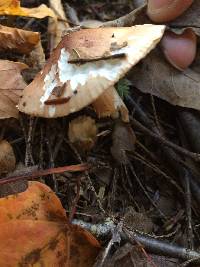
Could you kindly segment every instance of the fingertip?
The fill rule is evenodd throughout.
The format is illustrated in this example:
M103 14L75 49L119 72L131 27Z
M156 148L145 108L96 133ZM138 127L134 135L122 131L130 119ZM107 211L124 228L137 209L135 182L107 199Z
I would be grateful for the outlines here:
M161 42L161 45L164 53L168 61L175 67L180 70L183 70L187 68L193 61L195 59L197 47L197 38L194 32L190 29L186 29L181 35L178 35L170 31L166 32Z
M158 23L163 22L167 22L172 20L181 15L193 2L193 0L149 0L148 3L147 13L150 19L153 21Z

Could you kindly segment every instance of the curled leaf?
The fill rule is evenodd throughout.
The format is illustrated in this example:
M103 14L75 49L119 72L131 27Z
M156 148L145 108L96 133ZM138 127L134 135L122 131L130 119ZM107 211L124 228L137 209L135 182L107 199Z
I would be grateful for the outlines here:
M1 25L0 26L0 50L13 50L20 53L24 53L26 54L31 52L38 43L40 39L40 34L37 32L28 31L20 29L8 27Z
M45 5L43 4L38 7L34 8L25 8L20 6L20 0L0 0L0 15L4 15L23 16L32 17L41 19L42 18L49 16L55 18L57 18L56 17L53 11Z

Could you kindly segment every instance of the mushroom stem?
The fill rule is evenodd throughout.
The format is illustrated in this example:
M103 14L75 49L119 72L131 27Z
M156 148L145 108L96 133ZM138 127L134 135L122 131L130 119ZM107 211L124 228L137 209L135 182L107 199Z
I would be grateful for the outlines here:
M92 105L96 112L99 118L108 117L117 118L121 117L122 121L127 122L129 122L129 113L127 108L123 101L117 92L114 86L111 86L92 103Z

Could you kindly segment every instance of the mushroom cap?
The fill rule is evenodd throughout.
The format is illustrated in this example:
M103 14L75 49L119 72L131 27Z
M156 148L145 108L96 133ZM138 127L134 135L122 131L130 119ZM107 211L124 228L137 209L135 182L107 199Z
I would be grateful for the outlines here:
M64 116L77 111L90 104L96 99L109 87L113 85L128 72L128 70L144 57L154 48L161 38L166 27L162 25L155 25L147 24L145 25L137 25L132 27L112 28L85 29L70 33L65 36L54 51L43 69L28 86L24 89L23 94L18 106L20 111L34 116L52 118ZM78 62L69 63L74 60Z

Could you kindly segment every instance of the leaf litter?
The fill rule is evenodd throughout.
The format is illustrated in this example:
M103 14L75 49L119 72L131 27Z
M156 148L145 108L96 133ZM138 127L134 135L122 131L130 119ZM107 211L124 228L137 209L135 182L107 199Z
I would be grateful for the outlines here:
M99 85L104 87L105 91L95 96L95 100L88 101L84 108L73 110L69 116L65 116L69 112L62 113L62 118L53 119L36 118L20 113L16 107L26 85L35 80L39 81L32 95L27 98L27 102L20 102L24 109L29 105L41 107L39 101L34 99L36 91L43 89L42 81L45 59L61 40L63 28L72 27L65 32L66 39L70 38L74 25L80 21L93 20L101 20L105 28L107 22L113 26L132 26L136 24L153 23L147 18L145 1L111 1L107 3L100 1L86 1L80 8L75 1L69 1L68 8L64 1L44 1L49 7L40 5L40 1L35 2L32 9L26 1L0 1L0 13L6 15L18 15L12 20L7 17L5 26L0 27L0 48L2 52L0 112L1 117L0 126L1 147L0 164L1 173L0 190L0 221L2 230L0 237L4 256L0 258L2 267L5 262L13 266L19 264L26 266L39 263L45 266L94 266L147 266L176 266L182 262L184 267L189 262L195 262L200 256L198 252L199 236L199 194L198 173L199 150L191 138L198 139L197 126L193 126L193 122L198 123L199 97L198 89L199 75L199 49L193 65L182 73L166 61L158 46L138 64L131 69L126 77L117 84L118 93L112 84L104 86L104 80L89 84L89 92L97 90ZM72 60L77 62L67 62L82 68L86 63L94 67L97 62L114 60L123 61L125 56L114 59L107 54L127 49L127 40L111 41L105 50L91 49L91 36L87 37L85 51L81 47L74 47ZM179 18L168 25L173 32L180 33L189 28L199 35L198 14L199 4L196 0L191 8ZM64 84L58 83L44 104L53 113L56 106L69 104L70 99L66 92L70 82L66 80ZM58 52L53 51L49 62L55 62ZM80 98L80 103L85 101L87 94L83 93ZM29 179L40 179L40 182L24 182ZM16 164L24 167L15 173ZM78 29L72 35L77 36L83 32ZM57 71L51 82L58 78ZM21 16L34 17L25 20ZM197 109L196 113L187 108ZM74 100L78 96L75 89ZM48 16L48 19L37 19ZM45 117L43 112L38 115Z

